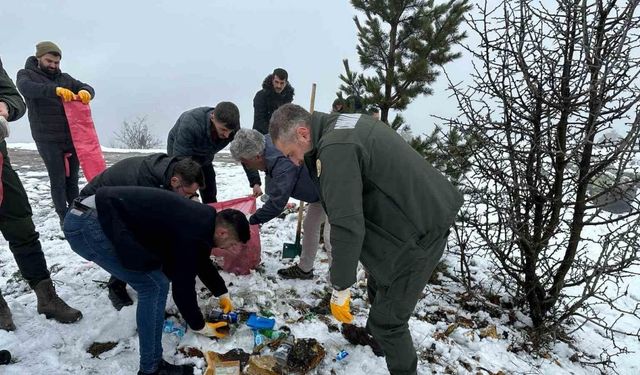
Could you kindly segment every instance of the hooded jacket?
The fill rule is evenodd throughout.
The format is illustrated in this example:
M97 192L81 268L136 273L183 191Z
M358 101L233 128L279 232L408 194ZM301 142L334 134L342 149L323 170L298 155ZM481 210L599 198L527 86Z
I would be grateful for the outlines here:
M249 221L252 225L257 224L261 224L269 221L282 213L290 197L311 203L319 201L319 195L316 186L310 176L306 166L297 166L288 158L274 146L270 136L265 137L265 145L264 156L266 164L266 173L271 179L266 188L266 192L269 197L268 201L250 217Z
M84 198L95 194L99 188L107 186L130 186L153 187L167 190L171 190L170 180L173 175L173 171L179 158L175 157L171 157L162 153L132 157L121 160L114 164L92 179L80 192L80 197Z
M0 101L1 101L7 104L9 114L8 121L15 121L22 117L26 111L26 106L15 85L4 69L0 59Z
M58 71L52 74L42 71L38 66L38 61L35 56L31 56L26 60L25 68L20 70L17 75L17 86L20 92L25 97L32 136L36 142L70 142L71 140L69 128L62 101L56 94L56 87L62 87L67 88L76 94L81 90L87 90L95 99L95 91L91 86L73 78L69 74Z
M201 329L204 325L204 319L197 302L195 277L198 276L205 286L217 297L228 292L224 281L210 259L210 254L214 244L214 236L216 217L216 211L213 207L186 199L176 194L155 188L137 187L103 187L96 192L96 206L99 221L105 235L113 245L116 255L124 267L130 270L144 272L161 269L172 282L173 299L184 319L192 329Z
M415 243L425 251L429 251L433 243L443 237L452 224L463 201L461 194L439 171L434 168L392 129L385 124L366 115L356 114L327 114L315 112L311 115L312 148L305 156L305 162L311 176L319 186L320 197L331 224L332 263L331 268L331 281L335 289L343 290L355 283L357 264L359 260L379 285L390 285L391 281L411 266L414 257L420 256L408 243Z
M269 122L274 111L281 106L293 101L294 93L294 89L289 82L280 94L279 94L274 91L273 84L273 74L269 74L264 80L262 84L262 89L256 93L253 101L254 111L254 117L253 128L263 134L268 134Z

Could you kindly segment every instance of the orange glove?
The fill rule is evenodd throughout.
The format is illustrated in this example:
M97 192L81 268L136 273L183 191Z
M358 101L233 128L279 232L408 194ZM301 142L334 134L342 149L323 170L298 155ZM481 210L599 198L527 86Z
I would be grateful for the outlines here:
M77 95L81 100L84 105L88 104L92 98L91 94L87 91L85 90L80 90Z
M56 95L60 97L66 102L72 101L74 98L74 94L71 90L61 87L57 87L56 90Z
M228 313L233 310L233 305L228 293L226 293L218 297L219 299L219 306L223 311L225 314Z
M350 291L351 290L347 289L340 291L334 289L331 296L330 305L331 312L334 317L339 321L343 323L352 323L353 317L350 311Z
M226 337L226 333L219 332L216 330L222 327L228 326L228 322L220 322L210 323L206 322L204 327L201 329L194 332L209 337L214 338L222 338Z

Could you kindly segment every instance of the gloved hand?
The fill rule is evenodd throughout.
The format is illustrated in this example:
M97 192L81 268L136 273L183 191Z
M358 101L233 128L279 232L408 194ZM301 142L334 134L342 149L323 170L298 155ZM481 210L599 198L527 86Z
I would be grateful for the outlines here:
M219 306L223 311L225 314L228 313L233 310L233 306L232 302L228 293L226 293L218 297L219 299Z
M80 90L77 95L81 100L83 104L88 104L92 98L91 94L88 91L84 90Z
M202 335L209 337L222 338L226 337L227 333L220 332L216 331L220 328L228 326L228 322L219 322L211 323L205 322L205 326L200 330L196 330L195 332Z
M56 95L60 97L66 102L72 101L74 97L74 93L70 90L62 87L57 87L56 90Z
M350 291L351 290L347 289L340 291L334 289L331 296L330 305L331 312L334 317L339 321L343 323L352 323L353 317L350 311Z

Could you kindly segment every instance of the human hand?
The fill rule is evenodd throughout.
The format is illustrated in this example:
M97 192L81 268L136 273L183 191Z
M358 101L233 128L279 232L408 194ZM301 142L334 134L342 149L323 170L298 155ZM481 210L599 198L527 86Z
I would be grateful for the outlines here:
M330 305L331 312L334 317L339 321L343 323L350 323L353 321L353 317L350 311L350 291L347 287L347 289L340 291L334 289L331 296Z
M57 87L56 90L56 95L62 98L63 101L66 102L72 101L74 97L74 93L70 90L62 87Z
M86 90L80 90L77 95L79 97L83 104L88 104L92 98L91 94Z
M0 141L1 141L5 140L3 139L9 136L8 122L7 121L4 116L0 116Z
M257 184L252 187L252 196L257 198L258 196L259 198L262 194L263 196L263 192L260 185Z
M223 338L227 336L227 333L222 332L217 330L221 328L228 326L227 322L221 321L223 322L219 322L211 323L206 322L203 328L194 332L212 338Z
M8 106L5 102L0 101L0 117L2 117L7 120L8 120L9 115L9 111Z
M218 297L219 299L219 306L225 314L228 313L233 310L233 305L228 292Z

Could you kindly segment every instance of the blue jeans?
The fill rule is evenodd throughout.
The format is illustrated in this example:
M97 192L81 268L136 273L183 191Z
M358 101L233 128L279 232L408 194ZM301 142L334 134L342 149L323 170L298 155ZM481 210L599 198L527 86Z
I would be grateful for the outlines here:
M129 284L138 294L138 302L136 314L136 318L139 337L140 357L140 371L150 373L156 371L162 359L162 337L165 308L169 286L169 281L165 274L159 269L148 272L133 271L125 268L121 263L111 243L104 233L99 223L95 209L84 212L72 208L66 215L64 223L64 233L73 251L84 258L97 264L111 274Z

